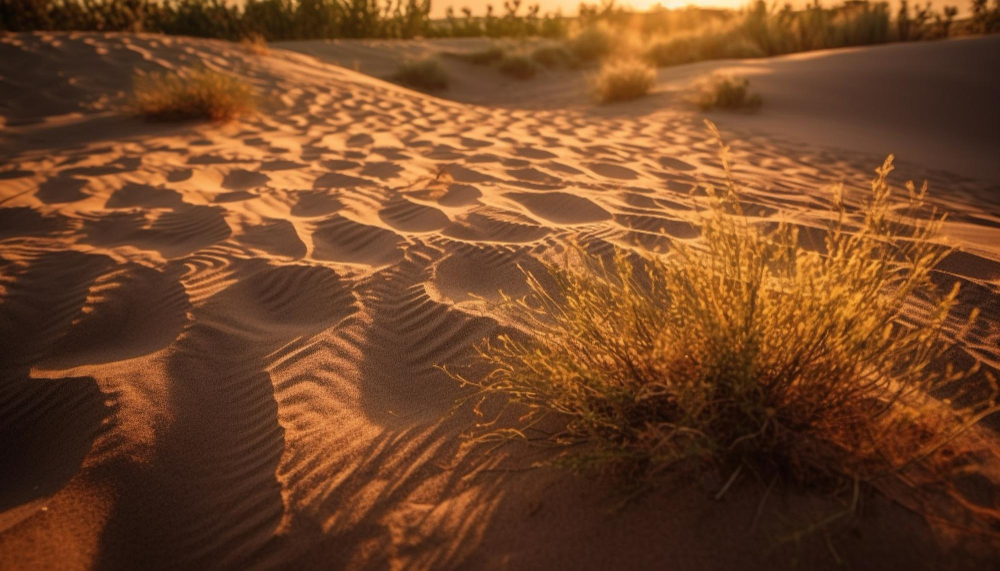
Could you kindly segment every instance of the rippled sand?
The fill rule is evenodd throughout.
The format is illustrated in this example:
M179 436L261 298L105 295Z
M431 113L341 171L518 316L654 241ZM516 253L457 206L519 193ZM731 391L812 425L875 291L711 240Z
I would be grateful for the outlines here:
M475 344L505 325L492 300L527 291L520 269L555 260L571 241L598 253L616 247L654 249L700 236L692 218L707 185L723 180L715 144L696 113L672 99L603 108L582 104L564 110L469 104L426 96L302 55L276 49L259 58L223 42L157 36L74 34L0 35L0 325L0 566L12 569L105 568L573 568L771 569L797 559L804 568L836 567L822 537L769 551L788 518L829 514L830 504L790 490L776 493L752 535L761 492L750 483L717 502L711 495L722 483L681 481L619 511L604 482L584 481L550 468L527 470L541 453L517 449L484 456L459 449L460 435L474 420L468 409L447 415L462 390L435 366L462 362ZM809 128L790 134L720 116L753 217L819 228L828 199L824 185L841 180L861 191L883 155L810 143ZM982 305L985 323L961 339L959 359L983 358L989 370L1000 363L1000 189L986 157L959 172L901 160L896 180L929 178L934 200L951 213L945 233L961 249L946 259L941 276L963 282L963 306ZM145 124L118 111L134 70L170 69L199 62L245 76L264 96L263 113L227 126ZM944 558L922 518L874 496L855 532L835 539L840 554L859 568L937 568ZM975 481L967 500L988 511L1000 507L1000 493ZM778 99L771 114L796 116Z

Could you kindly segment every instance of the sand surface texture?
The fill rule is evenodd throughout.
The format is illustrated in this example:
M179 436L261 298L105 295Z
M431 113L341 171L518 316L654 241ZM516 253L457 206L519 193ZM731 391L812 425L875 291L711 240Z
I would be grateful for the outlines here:
M699 237L691 218L707 185L722 180L714 143L697 114L679 106L651 109L650 103L586 109L519 109L449 101L413 92L301 54L278 50L256 57L228 43L156 36L70 33L0 36L0 567L7 569L305 568L715 569L837 566L822 537L771 550L788 513L823 515L823 503L789 491L775 494L757 525L760 490L749 484L716 502L711 496L722 482L681 482L618 511L605 483L579 479L552 468L526 469L540 454L531 450L485 455L462 452L459 436L474 420L469 410L446 415L461 389L434 367L468 357L472 346L505 324L490 301L526 290L520 269L556 259L571 240L599 253L618 247L651 249ZM1000 190L981 162L968 171L918 166L904 154L896 180L929 178L935 202L952 213L945 231L960 250L946 260L941 276L963 282L963 303L982 305L986 324L962 339L962 352L1000 365ZM741 123L727 131L753 217L819 226L826 184L842 180L859 190L890 148L850 152L809 145L809 130L782 139ZM120 111L134 73L198 64L242 75L263 98L261 114L229 125L147 124ZM922 518L874 497L857 532L836 539L839 556L862 568L935 568L945 563ZM1000 495L987 486L972 498L986 510L1000 507ZM969 148L996 152L996 131ZM773 114L791 113L774 94ZM952 43L920 45L945 53ZM982 124L996 125L997 108Z

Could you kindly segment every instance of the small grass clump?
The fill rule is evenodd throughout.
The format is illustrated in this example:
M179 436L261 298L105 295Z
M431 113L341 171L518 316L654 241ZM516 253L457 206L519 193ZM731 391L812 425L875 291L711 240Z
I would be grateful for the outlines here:
M535 77L538 71L538 66L534 60L529 56L524 54L506 54L501 61L498 68L501 73L520 80L526 80Z
M784 223L765 225L744 215L744 197L729 173L728 147L719 147L728 182L723 188L711 189L701 215L702 240L691 244L677 242L668 253L621 253L598 259L579 251L574 264L550 267L552 287L527 272L531 294L521 299L503 298L520 335L505 334L479 347L479 357L491 372L480 380L454 377L479 389L470 398L499 397L517 410L513 427L485 421L480 437L541 441L566 447L560 460L573 467L642 479L688 467L713 468L725 475L746 466L760 476L812 483L845 478L866 481L928 457L941 443L994 409L987 403L959 410L930 397L931 393L964 377L942 362L948 346L943 331L955 305L958 286L943 289L933 281L932 270L949 251L935 242L943 220L924 204L925 190L908 183L904 201L896 201L888 181L893 157L885 160L864 199L848 202L841 187L834 188L826 231L817 245L804 246L796 226Z
M604 103L636 99L645 96L655 84L655 69L648 64L638 59L621 60L605 63L596 78L595 82L600 100Z
M269 53L268 45L262 34L254 33L243 37L240 42L240 45L247 53L258 56L263 56Z
M707 111L713 109L719 109L748 112L758 111L763 102L760 94L750 93L749 80L745 78L721 77L715 77L705 85L697 95L695 102L702 111Z
M549 44L537 47L531 54L531 58L539 64L547 68L555 68L561 66L573 67L577 64L571 51L567 47L557 44Z
M437 91L447 89L450 83L450 76L441 62L436 57L429 57L404 63L390 79L412 88L428 91Z
M486 66L492 65L502 60L506 54L506 50L502 47L495 44L481 50L465 54L458 54L458 57L472 64Z
M132 107L136 112L147 119L161 121L203 119L219 122L225 122L255 111L255 101L252 87L237 77L203 68L170 72L157 73L135 77Z

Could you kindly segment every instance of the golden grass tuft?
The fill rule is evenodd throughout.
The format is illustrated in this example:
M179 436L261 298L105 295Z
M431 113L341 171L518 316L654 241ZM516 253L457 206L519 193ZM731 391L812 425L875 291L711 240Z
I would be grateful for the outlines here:
M595 79L595 85L601 102L612 102L636 99L645 96L655 84L656 76L655 69L648 64L638 59L628 59L607 62L602 67Z
M252 88L240 78L202 68L172 72L165 72L135 77L132 107L137 113L149 120L164 121L173 121L193 119L205 119L217 122L225 122L253 112L256 106Z
M763 101L760 95L750 92L749 80L745 78L726 77L718 76L708 81L700 90L696 97L695 102L702 111L717 109L748 112L756 112L761 106Z
M266 40L262 34L254 33L246 36L240 41L240 45L243 50L252 55L259 56L263 56L269 54L269 49Z
M406 86L425 91L437 91L447 89L450 83L450 76L440 60L432 56L421 59L405 62L393 75L391 79Z
M845 478L864 481L895 472L930 455L945 441L993 410L988 402L955 409L931 397L931 392L965 378L943 358L949 346L943 331L955 303L958 287L938 289L931 272L949 251L936 243L943 219L924 205L925 190L908 183L903 202L896 199L888 181L893 157L880 166L865 199L848 203L840 186L831 194L828 225L816 248L803 247L797 228L791 224L764 225L745 215L742 194L729 173L728 148L719 143L728 184L711 190L701 215L702 240L689 244L678 241L667 254L619 252L609 259L592 258L581 249L566 267L551 266L551 287L526 272L532 293L521 300L504 297L504 305L522 333L502 336L479 347L479 362L492 372L477 381L451 373L454 378L477 389L470 399L498 397L519 413L514 425L502 425L505 413L478 426L478 438L539 440L564 447L560 460L575 468L626 475L641 481L686 467L711 468L727 473L746 466L758 475L811 483Z

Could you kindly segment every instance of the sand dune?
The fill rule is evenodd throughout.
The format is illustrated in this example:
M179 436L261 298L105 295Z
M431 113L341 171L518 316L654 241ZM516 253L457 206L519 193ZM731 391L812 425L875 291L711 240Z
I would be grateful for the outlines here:
M675 105L653 112L657 100L613 109L522 109L461 103L423 95L299 54L276 49L256 57L229 43L157 36L67 33L0 36L0 153L0 444L0 563L5 568L245 568L770 569L796 562L804 568L837 568L822 537L770 550L788 512L804 518L829 513L830 504L791 490L776 493L752 535L761 492L750 482L715 502L719 481L680 482L618 511L605 483L571 477L553 468L527 469L541 454L533 449L473 455L458 445L472 412L446 414L462 391L435 366L461 362L476 342L508 325L492 304L498 289L523 294L526 280L517 265L536 271L575 241L597 252L619 247L652 249L699 237L690 217L704 186L724 176L700 116ZM899 178L928 178L937 203L954 213L945 231L959 248L941 272L966 284L962 302L982 304L987 324L962 338L962 351L1000 367L1000 217L995 180L978 167L948 172L963 162L944 154L903 164ZM816 227L826 183L841 180L860 189L888 149L843 151L789 141L741 125L744 136L732 144L752 215ZM263 94L263 113L231 125L146 124L120 111L134 68L148 72L198 63L240 74ZM964 568L972 563L947 555L923 518L874 496L856 534L834 538L839 554L858 568ZM994 486L954 486L989 514L1000 508ZM797 109L774 94L776 109ZM962 42L925 45L943 52Z
M458 41L424 40L410 42L362 41L310 41L282 42L276 45L381 78L391 76L401 58L445 54L441 59L454 79L453 85L439 96L461 102L518 109L575 109L600 115L642 114L671 109L690 112L694 106L686 101L698 85L714 74L750 77L754 91L758 91L766 102L760 113L748 116L719 113L710 114L721 125L748 135L762 134L803 144L880 154L890 149L908 161L1000 184L1000 163L995 158L1000 149L995 134L1000 128L1000 114L996 102L1000 97L1000 79L995 71L1000 65L1000 38L989 36L934 42L913 42L871 47L825 50L763 59L712 61L661 69L652 96L641 102L608 106L595 106L587 73L566 70L544 71L533 81L520 81L447 55L481 51L490 41L475 38Z

